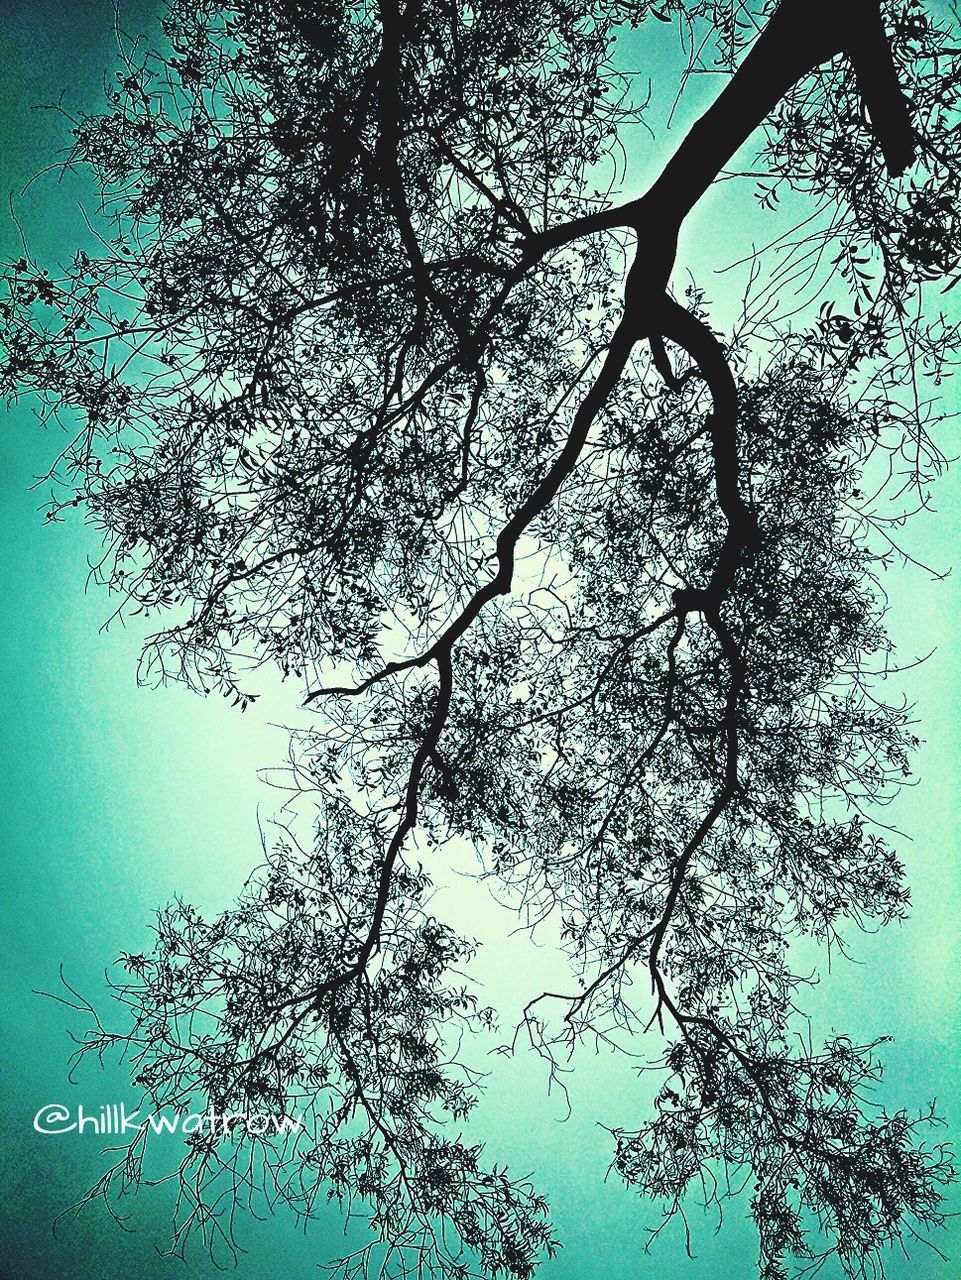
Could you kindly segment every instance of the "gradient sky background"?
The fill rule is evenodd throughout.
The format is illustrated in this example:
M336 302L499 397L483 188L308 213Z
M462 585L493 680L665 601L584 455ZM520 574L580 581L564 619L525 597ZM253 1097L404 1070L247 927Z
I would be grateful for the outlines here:
M110 608L102 592L84 593L86 562L96 543L79 522L44 528L39 513L44 491L28 489L62 444L20 408L8 415L0 442L2 505L2 650L5 921L0 942L0 986L5 1047L2 1059L4 1273L19 1280L129 1280L219 1274L197 1253L185 1265L162 1257L171 1201L162 1190L131 1201L127 1234L97 1207L52 1229L52 1222L106 1167L95 1136L43 1137L31 1128L40 1105L134 1101L123 1070L84 1068L75 1087L66 1080L68 1010L33 994L33 988L56 989L58 965L84 993L102 993L104 967L122 950L144 947L153 910L178 892L208 911L228 905L260 855L257 812L268 815L277 802L256 771L283 758L287 734L272 723L294 720L294 701L277 690L242 717L220 700L202 700L179 689L139 690L134 677L140 638L131 632L98 630ZM961 1101L958 1094L961 882L957 830L961 809L961 588L956 576L938 584L910 567L889 573L890 624L904 662L936 648L930 661L902 678L920 720L919 786L903 795L895 812L916 904L909 924L856 942L858 965L838 964L810 1001L819 1028L839 1027L862 1039L890 1032L883 1097L917 1110L934 1097L961 1133ZM542 1073L530 1060L500 1061L472 1130L488 1141L490 1158L530 1172L551 1201L564 1252L541 1269L544 1280L669 1276L682 1280L752 1275L756 1242L743 1205L731 1205L721 1234L694 1212L696 1259L685 1259L679 1231L670 1230L646 1257L644 1228L657 1224L656 1211L604 1176L610 1140L596 1122L629 1126L642 1116L651 1089L612 1064L585 1055L572 1086L573 1118L562 1124L562 1103L544 1096ZM82 182L43 180L21 197L23 183L64 146L68 123L55 113L31 109L65 91L64 106L94 108L114 52L113 10L107 1L3 0L0 39L0 188L11 193L34 254L43 260L69 257L84 237L77 201L86 194ZM245 1224L240 1237L248 1251L235 1272L245 1280L302 1280L343 1247L339 1214L331 1213L302 1234L289 1217ZM935 512L917 520L910 536L915 555L945 569L956 563L961 507L961 468L938 485ZM712 195L685 232L682 254L705 263L726 255L751 204L732 205L724 189ZM946 1263L921 1248L889 1265L894 1280L951 1280L961 1269L961 1228L955 1223L939 1242L956 1260ZM537 962L515 941L485 957L491 993L510 992L510 976L521 963L531 986ZM146 0L123 0L124 25L129 32L146 29L156 5ZM677 131L631 156L638 186ZM665 66L637 47L638 66L669 94ZM4 209L0 217L0 251L18 253L18 231ZM488 919L491 909L474 898L462 910ZM726 285L700 274L710 296L721 298ZM949 454L960 450L949 436L940 443Z

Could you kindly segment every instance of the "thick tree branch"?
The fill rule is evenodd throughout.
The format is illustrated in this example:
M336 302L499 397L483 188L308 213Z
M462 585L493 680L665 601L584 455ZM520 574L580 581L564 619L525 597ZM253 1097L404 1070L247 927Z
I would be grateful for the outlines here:
M530 261L587 233L632 227L645 245L658 248L652 256L651 289L661 291L666 286L676 251L677 236L686 217L743 144L802 78L843 53L851 59L873 128L892 176L899 176L914 158L916 147L905 98L898 81L880 11L880 0L851 0L843 5L831 0L783 0L717 99L692 127L646 195L617 207L549 228L522 242Z

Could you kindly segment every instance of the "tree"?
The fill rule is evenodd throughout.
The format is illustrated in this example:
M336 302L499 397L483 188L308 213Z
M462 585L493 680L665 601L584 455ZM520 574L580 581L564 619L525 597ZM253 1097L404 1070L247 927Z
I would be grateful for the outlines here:
M690 1193L718 1203L736 1183L750 1185L764 1280L835 1254L848 1275L873 1274L887 1247L942 1223L951 1155L925 1137L934 1116L872 1110L877 1045L803 1039L790 946L804 937L843 951L846 928L890 922L907 909L902 869L875 814L909 774L911 712L881 687L892 662L878 574L905 552L898 531L941 468L939 385L955 363L957 326L923 301L925 284L956 279L961 171L955 116L961 76L952 26L921 0L728 4L704 0L529 4L524 0L384 0L373 8L308 0L170 2L163 50L125 56L104 115L75 121L71 163L89 167L103 195L104 250L49 273L26 253L4 274L2 391L40 396L41 416L70 426L49 519L80 505L105 541L97 576L117 597L117 612L163 619L145 647L141 674L250 702L263 663L302 683L317 726L292 741L292 779L312 809L313 833L286 824L236 906L210 921L180 901L160 911L152 952L126 956L114 993L127 1019L114 1031L93 1011L79 1055L123 1049L157 1108L200 1098L220 1113L306 1111L310 1124L292 1140L196 1133L180 1168L176 1252L196 1230L215 1251L264 1168L276 1196L307 1215L322 1194L367 1205L376 1242L337 1263L340 1274L529 1276L555 1245L543 1198L453 1133L478 1096L467 1036L494 1024L459 971L474 948L428 910L431 870L462 837L528 929L556 928L573 970L569 992L532 992L516 1037L556 1065L585 1039L651 1055L664 1074L652 1118L630 1117L612 1134L614 1169L681 1218ZM621 135L642 116L634 77L617 70L615 35L649 21L675 25L692 73L721 72L724 85L641 197L621 201ZM720 337L703 292L675 284L679 232L709 187L735 174L758 193L757 223L784 210L771 246L752 255L741 315ZM87 1198L145 1182L143 1132Z

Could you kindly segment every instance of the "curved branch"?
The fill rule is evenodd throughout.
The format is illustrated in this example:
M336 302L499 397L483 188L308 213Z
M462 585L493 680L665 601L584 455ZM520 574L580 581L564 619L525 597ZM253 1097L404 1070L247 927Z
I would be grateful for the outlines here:
M880 0L850 0L841 6L832 0L783 0L711 107L697 120L647 193L629 203L544 230L522 242L525 255L533 262L546 253L584 235L619 228L634 228L641 240L656 241L664 254L651 276L665 285L673 264L678 234L685 219L742 145L802 78L843 53L850 58L878 142L892 176L899 176L914 159L918 144L910 122L909 107L897 77L880 10Z

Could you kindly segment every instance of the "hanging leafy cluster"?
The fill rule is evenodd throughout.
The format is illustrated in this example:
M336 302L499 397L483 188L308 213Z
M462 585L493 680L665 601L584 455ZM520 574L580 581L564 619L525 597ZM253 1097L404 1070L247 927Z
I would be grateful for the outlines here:
M792 940L843 946L846 928L900 919L908 897L899 860L873 816L909 774L911 716L881 685L892 660L877 577L899 553L898 529L941 467L936 388L953 369L958 334L923 291L959 273L959 70L952 31L922 2L575 4L526 0L174 3L164 21L164 50L126 59L105 113L76 124L71 163L88 167L103 197L101 247L52 272L25 256L6 267L0 314L0 390L39 397L41 415L68 427L50 519L80 505L106 545L98 573L126 614L155 619L141 673L249 702L264 663L301 682L317 724L294 740L294 776L316 815L309 839L286 828L235 908L209 922L181 902L160 913L153 951L123 958L120 1032L95 1019L81 1053L122 1047L158 1108L201 1097L219 1111L305 1115L295 1139L196 1137L176 1174L183 1189L173 1248L198 1230L213 1249L231 1245L231 1206L251 1202L251 1162L260 1162L277 1197L308 1216L321 1196L366 1205L374 1242L339 1262L343 1274L530 1276L555 1243L540 1194L454 1135L478 1095L466 1036L494 1026L459 974L475 949L427 911L431 872L451 840L468 838L489 881L529 928L553 927L572 966L570 995L531 992L518 1035L549 1063L594 1036L635 1054L645 1033L665 1078L651 1118L631 1117L614 1133L613 1168L675 1217L693 1192L713 1203L748 1182L764 1280L835 1254L848 1275L864 1276L903 1236L941 1224L951 1161L918 1118L874 1110L875 1044L801 1039ZM651 18L676 25L692 74L722 71L724 88L641 198L618 205L623 131L640 117L616 60L616 33ZM701 292L670 287L683 221L737 155L773 233L750 261L742 317L722 342ZM90 1197L144 1182L142 1135Z

